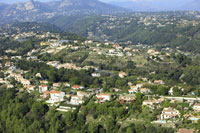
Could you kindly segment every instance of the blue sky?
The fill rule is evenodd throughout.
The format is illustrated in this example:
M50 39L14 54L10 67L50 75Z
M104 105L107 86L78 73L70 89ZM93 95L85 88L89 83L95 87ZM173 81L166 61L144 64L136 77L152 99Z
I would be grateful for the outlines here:
M5 1L5 0L0 0L1 3L15 3L15 2L24 2L28 0L7 0ZM100 0L100 1L104 1L104 2L110 2L110 1L121 1L121 0ZM53 0L36 0L36 1L42 1L42 2L53 1ZM54 0L55 1L55 0Z
M24 2L28 0L7 0L5 1L5 0L0 0L0 3L15 3L15 2ZM123 0L99 0L104 2L111 2L111 1L123 1ZM47 2L47 1L53 1L53 0L36 0L36 1ZM128 1L126 0L126 1ZM55 1L55 0L54 0Z

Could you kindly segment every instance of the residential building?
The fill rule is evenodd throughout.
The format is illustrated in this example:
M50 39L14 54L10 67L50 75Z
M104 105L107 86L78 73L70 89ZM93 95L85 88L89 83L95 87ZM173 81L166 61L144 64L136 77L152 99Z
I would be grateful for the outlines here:
M91 73L92 77L100 77L101 76L100 73L92 73L92 75Z
M151 90L147 88L141 88L139 89L141 93L146 94L151 92Z
M33 91L34 91L35 87L36 86L28 85L30 86L26 86L27 90L29 93Z
M79 91L77 91L77 96L82 97L88 97L89 95L87 93Z
M195 105L194 103L193 109L194 111L199 112L200 112L200 103L196 103Z
M111 94L107 94L101 93L102 94L97 94L96 96L98 100L98 101L102 103L106 101L110 101L111 99Z
M75 105L79 105L83 103L84 101L83 102L83 97L77 96L71 96L70 103L71 104Z
M157 99L159 100L154 99L152 100L144 100L142 105L145 106L150 107L148 108L154 109L159 108L161 103L165 100L163 99Z
M23 86L27 86L31 85L30 81L26 79L21 79L21 84L22 82Z
M39 92L42 93L43 93L43 92L48 90L48 86L46 85L40 85L39 88Z
M119 96L119 101L122 105L123 104L126 102L131 102L135 101L135 95L131 94L123 94Z
M50 91L44 91L42 97L42 98L46 98L50 96Z
M64 86L68 87L72 86L68 83L64 83Z
M137 89L138 88L142 88L144 84L136 84Z
M53 87L56 88L58 88L63 84L59 83L53 83Z
M38 73L34 76L41 78L42 78L41 74L39 73Z
M161 117L162 121L164 119L174 119L180 116L180 112L177 110L173 108L169 107L170 108L164 108L162 112Z
M75 85L71 87L73 88L71 89L79 90L80 89L84 89L84 87L83 86Z
M50 101L54 102L52 103L64 101L64 99L65 93L60 91L56 91L52 90L51 92L50 90Z
M162 85L166 83L162 80L155 80L154 82L155 84L159 84Z
M138 92L139 91L134 89L130 89L128 90L129 94L134 94Z
M122 78L126 77L128 75L124 72L120 71L119 73L119 77Z

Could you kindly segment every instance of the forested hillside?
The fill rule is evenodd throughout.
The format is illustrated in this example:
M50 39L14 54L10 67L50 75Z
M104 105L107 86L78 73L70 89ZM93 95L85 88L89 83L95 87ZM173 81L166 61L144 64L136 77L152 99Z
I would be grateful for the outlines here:
M102 41L107 41L116 42L124 44L138 44L138 43L150 45L157 45L174 47L179 47L183 50L191 51L195 52L199 52L198 50L200 42L200 27L199 12L158 12L156 13L134 13L126 14L108 15L90 16L68 17L58 17L53 19L52 18L50 22L55 25L62 28L63 30L79 34L94 39Z

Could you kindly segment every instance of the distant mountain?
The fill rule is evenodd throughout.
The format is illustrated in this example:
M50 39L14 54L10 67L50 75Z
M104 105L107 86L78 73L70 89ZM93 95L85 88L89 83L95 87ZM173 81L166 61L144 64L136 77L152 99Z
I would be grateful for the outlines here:
M128 11L128 10L101 2L97 0L67 0L55 1L44 3L32 0L27 1L29 2L21 2L9 5L4 4L0 4L0 13L1 17L0 20L0 24L15 21L42 21L45 19L51 18L60 15L67 15L88 14L92 14L109 13L113 13L124 12Z
M108 3L112 5L118 6L129 9L133 11L155 11L157 10L149 5L149 4L142 2L138 1L140 2L136 1L131 1L117 2L116 1Z
M193 1L189 2L182 6L182 9L185 10L191 10L191 9L196 11L200 11L200 0L191 0Z
M0 3L0 12L2 12L5 8L9 6L8 4Z
M110 2L109 4L118 6L129 9L133 11L165 11L182 10L186 9L189 10L193 10L195 9L191 6L189 5L196 5L190 2L193 0L134 0L136 1L132 1L116 2ZM189 8L186 8L187 6ZM199 0L195 0L197 1ZM196 7L198 7L197 5ZM185 8L183 8L184 6Z

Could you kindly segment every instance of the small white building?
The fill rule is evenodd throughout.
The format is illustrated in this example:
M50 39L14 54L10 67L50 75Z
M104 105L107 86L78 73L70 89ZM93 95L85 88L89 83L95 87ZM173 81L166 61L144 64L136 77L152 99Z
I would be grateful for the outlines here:
M54 103L64 101L64 99L65 93L60 91L56 91L52 90L51 92L50 90L50 99L49 100L53 102L51 103Z
M154 99L152 100L144 100L142 105L145 106L150 107L148 108L154 109L159 108L161 103L165 100L163 99L157 99L159 100Z
M23 85L24 86L29 86L31 84L29 80L25 79L22 79L21 82Z
M133 94L138 92L138 87L136 86L130 86L130 89L128 90L129 94Z
M147 88L141 88L139 89L141 93L146 94L151 92L151 90Z
M28 85L30 86L26 86L27 90L29 93L33 91L34 91L35 87L36 86Z
M39 92L42 93L43 93L43 92L48 90L48 86L46 85L40 85L39 88Z
M155 80L154 82L155 84L164 85L166 83L162 80Z
M122 78L126 77L128 75L124 72L120 71L119 73L119 77Z
M71 96L70 103L70 104L75 105L79 105L83 103L84 101L83 102L83 97L77 96Z
M92 75L91 73L92 77L100 77L101 76L100 73L92 73Z
M88 97L89 95L87 93L79 91L77 91L77 96L82 97Z
M76 90L83 89L85 88L83 86L75 85L71 87L73 88L72 89Z
M102 94L97 94L96 96L99 102L101 102L110 101L111 99L111 94L106 94L100 93Z
M196 103L195 105L194 103L193 109L194 111L199 112L200 110L200 103Z
M174 119L180 116L180 112L177 110L173 108L169 107L170 108L164 108L162 112L161 117L162 121L164 119Z
M119 101L122 102L130 102L135 101L136 97L135 99L135 95L129 94L123 94L119 96Z

